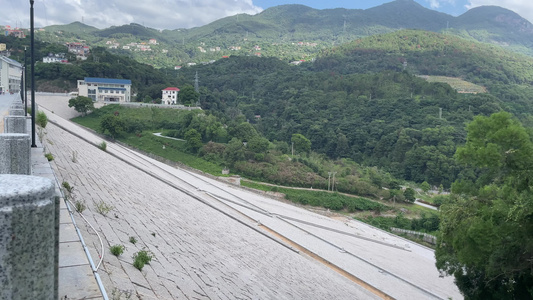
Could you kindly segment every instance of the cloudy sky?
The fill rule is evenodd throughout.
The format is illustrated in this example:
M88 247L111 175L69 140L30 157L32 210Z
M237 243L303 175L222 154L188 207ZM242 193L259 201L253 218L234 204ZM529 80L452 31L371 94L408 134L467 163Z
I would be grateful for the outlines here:
M164 29L189 28L204 25L220 18L240 13L255 14L269 7L284 4L302 4L319 9L340 7L365 9L389 2L393 0L35 0L34 8L35 14L35 27L40 27L58 24L66 24L77 21L102 29L115 25L121 25L135 22L151 28ZM497 5L514 11L533 23L533 0L414 0L423 6L456 16L471 8L483 5ZM0 25L7 25L28 28L30 4L28 0L2 0L0 6Z

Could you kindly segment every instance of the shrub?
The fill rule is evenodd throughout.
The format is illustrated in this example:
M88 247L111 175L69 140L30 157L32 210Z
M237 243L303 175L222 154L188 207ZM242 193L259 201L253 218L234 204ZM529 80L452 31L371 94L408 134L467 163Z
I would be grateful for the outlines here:
M48 119L45 113L41 111L38 111L36 117L35 121L40 127L45 128L48 122Z
M103 141L98 145L98 149L99 147L102 151L106 151L107 147L107 145L105 141Z
M52 154L50 153L46 153L44 156L46 157L48 161L52 161L54 158Z
M153 257L153 253L150 252L145 250L141 250L133 255L133 261L134 259L133 266L139 270L142 270L145 264L150 264L151 261Z
M129 239L130 243L135 244L137 243L137 239L134 237L133 236L129 237Z
M96 204L96 209L101 215L106 216L110 211L114 209L114 207L110 205L109 205L103 201L101 201Z
M113 255L117 256L121 255L124 251L125 250L125 246L123 245L118 245L118 244L110 247L110 250Z
M75 208L78 213L82 213L86 208L86 206L84 202L77 200L76 202L75 200L74 206L75 204Z
M70 193L72 193L73 187L71 187L69 183L65 181L61 183L63 184L62 185L64 189Z

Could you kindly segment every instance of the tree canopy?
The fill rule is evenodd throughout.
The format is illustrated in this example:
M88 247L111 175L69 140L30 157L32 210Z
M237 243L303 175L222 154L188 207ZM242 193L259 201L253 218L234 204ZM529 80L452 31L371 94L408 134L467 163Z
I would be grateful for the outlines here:
M467 143L457 149L456 158L465 168L460 177L452 186L453 195L452 200L441 205L441 231L436 252L437 267L449 274L453 274L462 293L469 299L531 299L533 295L533 194L531 187L533 176L533 144L530 136L522 125L507 112L498 112L489 117L479 116L468 125Z
M82 113L83 115L87 115L87 112L94 110L94 103L92 99L88 97L82 96L78 96L75 98L70 98L68 106L70 107L74 107L74 109L78 112Z

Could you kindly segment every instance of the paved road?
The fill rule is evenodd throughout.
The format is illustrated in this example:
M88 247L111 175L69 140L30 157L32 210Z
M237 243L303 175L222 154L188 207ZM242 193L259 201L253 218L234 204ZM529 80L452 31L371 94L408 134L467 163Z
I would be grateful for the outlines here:
M223 183L165 165L113 144L108 144L108 154L94 147L102 139L50 113L49 118L86 139L89 144L51 124L47 131L48 150L55 155L54 165L58 176L75 187L76 198L86 201L89 208L84 214L92 220L103 235L108 246L119 243L127 246L126 253L117 259L105 253L103 278L108 292L114 289L132 290L148 299L172 299L180 297L206 299L240 298L250 299L372 299L374 295L353 282L356 277L397 299L462 299L451 277L441 278L434 265L434 255L431 250L353 220L338 221L287 204L234 188ZM139 272L131 266L131 255L143 247L155 253L156 261ZM101 201L114 206L114 210L106 217L96 213L96 206ZM342 276L335 270L326 266L325 261L337 266L349 275ZM88 230L86 239L96 247L98 243ZM133 235L140 241L134 245L127 241ZM289 248L305 249L308 253L293 251ZM73 153L77 153L77 160L73 162Z

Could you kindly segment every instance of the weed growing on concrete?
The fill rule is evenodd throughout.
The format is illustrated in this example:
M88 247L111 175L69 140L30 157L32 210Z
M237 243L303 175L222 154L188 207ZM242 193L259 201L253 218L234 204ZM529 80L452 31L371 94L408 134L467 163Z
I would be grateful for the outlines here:
M107 145L105 141L103 141L98 145L98 149L99 147L102 151L106 151L107 147Z
M45 128L48 122L48 119L46 115L43 111L38 111L36 117L36 122L41 128Z
M133 266L139 270L139 271L143 271L142 270L145 264L141 259L134 257L134 259Z
M145 250L141 250L133 255L134 264L133 262L134 267L138 269L138 270L142 270L145 264L150 264L151 261L154 256L153 253Z
M75 208L78 213L82 213L86 208L86 204L82 201L78 200L76 200L74 204L75 206Z
M46 153L44 156L46 157L48 161L52 161L54 158L52 154L50 153Z
M153 232L150 234L154 237L156 237L156 233L154 232Z
M137 239L134 237L133 236L129 237L129 239L130 243L135 244L137 243Z
M69 183L65 181L61 183L63 184L62 185L64 189L70 193L72 193L73 187L71 187Z
M124 251L126 246L117 244L110 247L110 250L113 255L117 256L121 255Z
M113 300L118 300L127 299L125 300L131 299L132 295L132 291L126 290L121 290L115 287L112 291L111 298ZM123 297L124 295L124 299Z
M103 201L99 201L101 202L96 203L96 208L97 212L104 216L106 216L110 211L114 209L114 206L110 205L109 205Z

